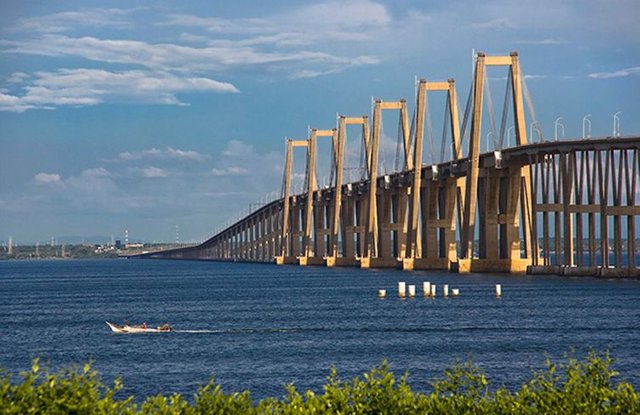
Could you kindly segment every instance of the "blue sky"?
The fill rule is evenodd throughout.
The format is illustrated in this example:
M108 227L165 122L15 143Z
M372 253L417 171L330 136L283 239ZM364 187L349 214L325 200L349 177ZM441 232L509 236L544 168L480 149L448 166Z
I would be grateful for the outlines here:
M28 243L68 235L113 235L120 239L127 228L132 239L173 241L178 227L181 241L202 241L218 228L247 210L248 205L280 193L285 137L306 138L308 126L322 129L335 127L336 113L356 116L370 113L371 97L392 100L406 97L412 109L415 76L438 80L455 77L462 107L469 89L473 49L499 55L517 49L544 136L554 136L554 119L562 116L567 138L582 135L582 116L591 114L592 136L612 134L612 114L621 110L621 134L640 134L640 110L636 100L640 91L640 4L637 0L439 1L200 1L1 1L0 10L0 239ZM394 146L397 122L390 118L385 129L389 148ZM504 90L502 73L491 75L499 98Z

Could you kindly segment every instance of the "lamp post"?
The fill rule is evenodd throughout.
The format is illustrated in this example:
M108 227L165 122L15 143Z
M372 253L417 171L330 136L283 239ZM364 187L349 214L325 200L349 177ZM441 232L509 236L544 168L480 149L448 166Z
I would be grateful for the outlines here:
M592 114L588 114L583 117L582 124L582 137L583 139L587 138L591 138L591 122L589 118ZM588 132L587 129L587 125L588 127Z
M555 121L554 126L554 130L555 134L554 135L555 141L558 141L558 127L560 126L562 129L562 136L564 137L565 132L564 127L564 125L559 121L563 119L563 117L558 117Z
M614 114L613 115L613 137L619 137L620 135L620 119L619 114L621 114L620 110Z
M541 142L542 140L542 136L540 133L539 122L537 121L532 121L534 122L530 123L530 130L529 139L533 141L533 136L534 126L536 131L537 133L538 131L538 141Z
M487 133L486 138L486 152L489 152L489 137L492 136L493 136L493 131L492 133L491 131Z

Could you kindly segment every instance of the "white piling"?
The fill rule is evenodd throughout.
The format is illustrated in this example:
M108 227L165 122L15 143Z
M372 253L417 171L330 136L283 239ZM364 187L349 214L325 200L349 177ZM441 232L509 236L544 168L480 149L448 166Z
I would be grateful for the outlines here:
M415 297L416 293L416 286L414 285L410 285L408 286L409 296L411 297Z
M436 286L437 285L433 284L431 286L431 297L435 298L436 296Z
M378 293L379 298L385 298L386 296L386 289L380 289L379 288Z
M427 281L428 282L423 282L423 293L424 297L429 297L431 294L431 283Z
M406 294L406 283L404 282L398 282L398 294L400 298L405 298Z
M452 297L457 297L459 294L459 289L455 288L453 289L452 290Z
M448 297L449 293L449 288L448 284L444 284L446 285L443 285L443 295L445 298Z
M496 297L501 297L501 284L497 284L496 283L495 290Z

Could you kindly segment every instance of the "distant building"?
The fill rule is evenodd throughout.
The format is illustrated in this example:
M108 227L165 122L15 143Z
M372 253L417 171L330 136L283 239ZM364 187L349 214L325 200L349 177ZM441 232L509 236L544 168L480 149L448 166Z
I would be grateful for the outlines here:
M115 248L117 249L121 249L122 247L122 245L121 240L115 240Z

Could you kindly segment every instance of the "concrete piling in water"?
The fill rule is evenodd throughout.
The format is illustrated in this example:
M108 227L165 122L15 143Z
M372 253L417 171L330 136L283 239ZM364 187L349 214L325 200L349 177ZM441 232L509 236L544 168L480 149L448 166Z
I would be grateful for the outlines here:
M400 298L405 298L406 294L406 283L404 282L398 282L398 294Z
M497 298L500 298L501 296L501 284L496 284L495 289L495 293Z
M386 296L386 289L379 289L378 292L378 297L381 298L385 298Z
M437 285L433 284L431 286L431 297L435 298L436 296L436 286Z
M448 284L444 284L446 285L443 285L443 295L446 299L449 295L449 288Z
M415 297L416 293L416 286L414 285L409 285L408 287L409 297Z
M458 297L459 293L459 289L455 288L451 290L452 292L452 297Z
M428 282L423 282L423 296L425 297L429 297L431 294L431 283L427 281Z

